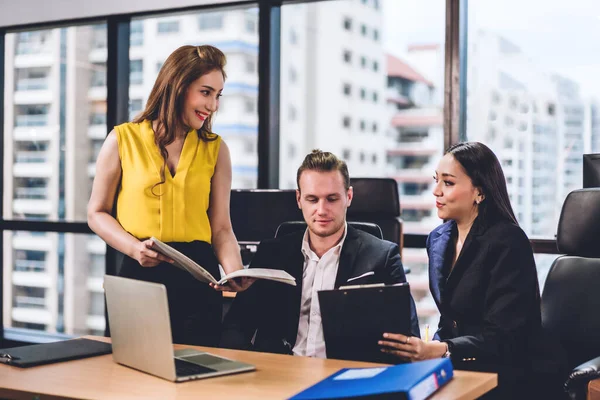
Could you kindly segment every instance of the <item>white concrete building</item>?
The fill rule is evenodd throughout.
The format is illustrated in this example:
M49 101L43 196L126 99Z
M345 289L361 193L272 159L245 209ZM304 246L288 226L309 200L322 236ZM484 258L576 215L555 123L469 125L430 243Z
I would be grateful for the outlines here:
M433 175L443 151L443 109L436 99L440 88L435 85L410 63L388 54L386 58L387 82L386 98L389 116L388 134L393 142L387 149L388 174L398 182L404 233L427 234L441 222L437 216L433 194ZM427 323L434 327L437 322L438 311L429 293L427 259L426 249L404 248L402 257L404 266L411 268L411 272L408 278L422 326ZM437 52L437 46L421 46L423 53L420 59L435 62L434 52ZM429 67L430 72L435 65Z
M580 89L578 84L564 77L554 75L552 79L556 87L558 100L557 114L558 124L558 169L559 173L557 177L556 206L558 216L564 200L571 191L582 187L583 178L582 161L582 154L589 151L591 147L591 115L587 116L590 122L586 123L586 114L585 105L580 93ZM586 130L586 125L590 125L590 131Z
M484 142L495 152L503 167L513 208L521 227L532 237L555 233L557 217L555 207L556 201L558 128L557 109L559 100L555 86L550 76L541 71L518 47L501 37L485 31L471 32L469 54L467 112L467 140Z
M308 4L287 5L282 8L281 39L280 166L280 188L295 188L296 172L306 154L315 148L332 152L347 162L351 177L364 177L385 176L386 164L386 150L389 139L386 135L388 122L385 104L386 81L385 60L381 39L382 9L377 1L333 1Z
M584 149L585 153L600 153L600 102L595 99L588 99L585 108L586 134L584 135L584 139L590 138L588 143L584 144Z
M89 193L89 179L87 165L92 153L88 137L89 120L87 94L90 72L86 65L92 28L73 28L7 34L5 107L4 146L5 150L4 189L4 214L7 219L64 220L70 221L85 220L85 210ZM3 247L4 278L4 326L40 329L52 332L85 332L102 330L104 326L102 293L100 281L93 279L87 268L94 253L86 252L87 235L26 232L5 232ZM104 243L94 254L100 254L103 262ZM99 293L101 309L93 305Z

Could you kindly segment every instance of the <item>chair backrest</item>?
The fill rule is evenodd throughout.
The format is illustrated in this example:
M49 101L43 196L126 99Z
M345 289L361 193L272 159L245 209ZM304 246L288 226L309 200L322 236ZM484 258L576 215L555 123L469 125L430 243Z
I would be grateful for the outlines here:
M296 195L295 190L281 190L253 189L249 190L231 190L230 211L233 229L239 242L259 242L265 239L273 238L277 229L282 222L294 220L303 220L302 212L298 208L296 204Z
M352 178L351 182L354 192L354 198L351 205L348 209L347 216L348 221L372 222L381 228L384 239L398 244L401 251L403 246L402 233L402 221L400 218L400 202L397 182L391 178Z
M273 237L279 225L287 221L303 221L302 212L297 208L295 190L247 189L231 190L230 210L232 223L238 242L258 242L264 239ZM400 218L400 207L398 187L397 182L390 178L352 178L351 183L354 189L354 199L347 212L347 221L372 222L380 227L384 239L397 243L402 249L402 222Z
M281 224L277 229L275 236L276 237L282 236L296 231L305 230L307 226L304 221L288 221ZM383 239L383 235L380 227L376 224L368 222L363 222L349 221L348 225L366 232L371 234L379 239Z
M570 369L592 358L600 356L600 296L600 188L573 191L567 196L562 209L557 232L557 249L566 255L557 258L551 267L547 277L542 295L542 322L545 330L558 338L566 351Z

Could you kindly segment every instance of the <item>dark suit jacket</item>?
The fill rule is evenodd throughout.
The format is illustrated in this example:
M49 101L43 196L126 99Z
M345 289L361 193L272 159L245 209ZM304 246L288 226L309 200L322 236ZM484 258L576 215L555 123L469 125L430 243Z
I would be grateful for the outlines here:
M454 364L471 364L474 369L494 369L494 365L520 366L525 367L529 360L529 341L541 332L540 296L536 268L531 246L526 234L516 225L502 220L488 225L477 217L468 235L458 259L449 275L445 270L449 246L453 246L457 231L455 222L451 221L439 226L429 235L426 245L429 257L429 271L430 289L441 314L439 329L434 337L448 342Z
M223 347L290 354L295 344L298 329L302 291L304 258L301 250L304 231L300 231L278 238L266 240L261 243L252 261L250 266L283 269L296 278L297 287L264 280L257 281L248 290L238 293L225 319L221 343ZM373 271L372 275L353 281L352 284L364 284L381 283L392 284L406 281L397 245L377 238L367 233L348 226L348 231L341 252L335 287L343 285L351 278ZM419 336L418 322L414 302L411 297L411 330L415 336Z
M487 397L501 399L562 398L563 393L561 386L564 381L564 354L557 341L542 330L539 287L533 252L528 238L518 226L506 221L486 222L476 218L452 271L448 274L447 256L454 253L447 249L455 244L453 239L457 234L456 224L452 221L439 226L429 235L426 245L429 257L429 269L430 289L441 314L439 328L434 338L448 343L454 368L481 371L498 372L500 385Z

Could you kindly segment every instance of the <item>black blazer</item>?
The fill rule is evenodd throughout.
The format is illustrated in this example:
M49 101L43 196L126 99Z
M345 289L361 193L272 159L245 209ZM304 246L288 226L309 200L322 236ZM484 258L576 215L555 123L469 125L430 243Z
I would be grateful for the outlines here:
M250 349L258 351L291 354L294 347L298 329L302 291L304 258L301 250L304 231L292 233L279 238L264 240L260 245L250 265L258 267L283 269L296 278L297 287L264 280L257 281L248 290L238 293L224 321L221 346L240 349ZM352 284L366 284L379 283L394 284L406 281L397 245L348 226L348 231L341 252L335 287L343 285L350 279L372 271L375 273L353 281ZM418 322L414 302L411 297L411 330L415 336L419 336Z
M469 369L497 370L500 365L526 368L530 361L530 343L541 331L541 313L539 288L533 252L527 236L517 225L503 221L487 224L477 217L466 239L458 259L451 272L447 273L450 261L446 258L454 253L448 246L453 246L458 231L455 222L451 221L439 226L429 235L426 245L429 257L429 273L430 289L441 314L439 326L434 338L446 341L451 349L453 364L461 366L471 365Z

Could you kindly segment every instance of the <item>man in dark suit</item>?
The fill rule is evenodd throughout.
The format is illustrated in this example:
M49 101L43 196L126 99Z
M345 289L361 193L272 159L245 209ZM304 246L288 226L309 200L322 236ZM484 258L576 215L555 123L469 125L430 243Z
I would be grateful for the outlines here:
M225 319L221 343L224 347L325 358L326 354L317 291L336 288L346 284L370 284L377 283L394 284L406 281L397 245L377 238L370 234L353 228L346 223L346 212L352 201L353 193L346 164L331 153L315 150L307 156L297 172L297 203L302 212L307 226L306 230L261 242L250 266L283 269L296 278L297 287L264 280L256 281L247 291L238 293ZM420 336L414 302L411 297L411 331L414 336Z

